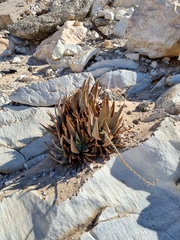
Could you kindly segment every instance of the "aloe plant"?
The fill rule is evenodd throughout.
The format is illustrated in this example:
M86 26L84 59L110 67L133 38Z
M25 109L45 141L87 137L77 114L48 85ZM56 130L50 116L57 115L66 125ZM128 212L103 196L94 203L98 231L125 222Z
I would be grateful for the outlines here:
M62 164L66 163L72 165L82 162L93 162L93 157L101 155L103 157L107 154L114 152L111 142L117 147L124 147L121 142L120 133L124 132L122 113L123 106L122 105L116 113L115 110L115 102L113 102L111 106L107 95L100 103L99 96L100 92L97 81L90 89L90 79L84 81L83 85L71 96L66 96L62 99L59 99L58 105L55 108L55 116L48 112L53 125L44 126L48 132L52 135L52 146L47 145L50 150L50 156L55 160Z

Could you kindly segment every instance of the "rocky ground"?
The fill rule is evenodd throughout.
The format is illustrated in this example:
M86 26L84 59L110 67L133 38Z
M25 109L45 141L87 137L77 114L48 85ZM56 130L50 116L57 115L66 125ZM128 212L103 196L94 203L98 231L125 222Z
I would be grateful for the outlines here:
M180 233L179 225L180 215L178 180L180 176L179 165L180 150L179 145L180 137L179 133L180 105L179 93L180 83L180 72L179 57L180 47L177 37L180 33L176 27L180 19L178 13L180 4L175 1L166 0L161 5L157 0L141 4L141 1L92 1L58 1L26 1L0 1L1 12L0 37L0 189L0 210L1 214L0 227L0 239L54 239L104 240L109 239L179 239ZM97 80L102 87L100 102L104 95L108 95L111 101L115 100L117 109L123 104L124 127L128 130L121 135L125 147L119 150L130 166L146 179L151 182L158 180L155 186L147 186L122 165L117 156L113 155L108 159L95 159L94 163L73 168L57 164L48 155L48 150L44 142L51 143L51 137L39 123L46 125L51 123L46 111L53 112L59 98L71 93L82 85L83 81L90 77L92 85ZM153 18L153 14L162 20Z

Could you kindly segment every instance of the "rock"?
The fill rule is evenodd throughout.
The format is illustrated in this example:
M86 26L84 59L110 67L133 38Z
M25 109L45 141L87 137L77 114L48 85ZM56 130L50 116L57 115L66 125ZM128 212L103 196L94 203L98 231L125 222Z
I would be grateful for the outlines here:
M157 119L164 118L170 115L163 111L165 110L162 109L157 109L155 110L154 111L154 112L144 119L141 121L145 122L149 122L153 121Z
M93 175L93 179L88 180L83 186L77 196L60 204L57 208L57 213L49 228L47 239L51 240L56 239L64 239L70 236L77 232L80 226L88 225L97 219L96 217L101 213L103 208L109 207L113 208L120 216L116 219L110 219L104 222L96 222L96 225L89 231L88 238L86 232L86 238L80 237L80 239L92 239L96 239L101 240L118 239L122 240L130 238L139 239L139 233L143 234L143 239L153 239L157 240L161 238L169 240L176 235L178 240L180 212L176 209L179 209L180 205L179 201L180 197L179 191L177 190L173 179L179 177L179 146L180 136L179 131L180 123L176 122L176 126L171 119L165 119L153 137L139 146L131 149L126 152L122 153L123 157L127 163L141 175L152 181L158 178L158 182L153 186L148 186L141 181L121 163L117 156L111 156L110 161ZM78 213L81 208L81 214Z
M158 109L162 109L166 112L172 114L180 114L180 94L179 96L180 88L180 84L177 84L169 89L161 95L160 96L156 101L155 104L155 108Z
M129 18L125 17L122 17L120 21L115 25L113 29L113 33L114 35L119 37L122 38L126 38L126 34L129 22Z
M128 52L126 53L125 54L126 58L137 61L139 60L139 53L134 53L130 52L132 53Z
M4 147L7 147L17 149L21 148L32 142L34 140L38 138L43 136L46 132L44 128L40 125L40 123L46 125L50 123L50 119L47 116L47 110L53 111L52 110L54 109L46 108L36 108L20 106L21 107L4 107L0 112L0 137L1 135L0 141L0 145ZM42 151L37 149L35 152Z
M93 3L93 0L73 0L73 5L71 1L68 1L62 4L61 7L57 6L51 11L49 13L36 17L32 16L28 16L27 18L20 21L18 21L14 23L9 26L9 30L12 34L21 38L32 40L42 40L46 38L56 31L57 24L61 26L64 23L69 20L75 20L73 19L79 20L83 19L87 14L89 11Z
M58 40L57 43L52 52L52 57L51 55L52 60L58 60L62 58L65 50L64 45L60 42L62 41Z
M21 61L20 57L17 56L13 58L12 62L13 64L17 64L21 63Z
M47 82L38 83L32 84L28 86L19 88L11 94L10 98L12 101L21 103L33 106L51 106L57 104L59 98L71 93L75 90L81 86L85 79L89 78L89 76L92 80L92 83L94 83L93 76L89 73L83 73L79 74L70 74L66 76L56 78Z
M118 215L115 210L115 209L111 207L107 207L104 211L103 210L98 219L98 222L106 221L112 218L114 218L118 216Z
M142 80L145 76L145 74L139 73L133 72L135 71L123 70L117 70L115 71L111 71L104 74L99 78L97 79L101 85L106 87L107 88L113 88L117 87L123 90L123 89L127 89L136 84L137 83L141 82Z
M90 59L96 55L99 51L100 50L96 48L86 47L87 48L83 48L81 52L80 52L76 55L70 60L69 65L72 71L75 72L80 72L84 69L85 65L89 62Z
M65 44L64 46L65 50L64 52L64 56L73 56L77 54L78 52L82 51L82 47L78 45L69 44Z
M32 190L22 193L18 192L12 196L9 196L2 201L0 205L0 212L1 216L0 223L1 226L0 231L0 239L26 239L27 235L29 239L44 239L47 234L50 222L52 221L56 214L56 208L51 203L46 201L47 200L42 201L39 196L38 191ZM18 221L16 221L17 215L18 217ZM8 228L11 226L11 229Z
M0 36L0 56L2 53L2 57L3 55L5 50L7 49L9 41L8 40L3 38L3 37Z
M49 156L48 154L44 154L37 156L24 163L24 167L25 169L29 169L33 166L39 163L45 159L45 158Z
M142 112L146 112L150 110L150 101L147 101L145 100L143 101L139 104L138 104L136 108L140 111Z
M180 74L175 74L177 75L172 75L167 77L165 81L166 85L169 86L173 86L179 83L180 83Z
M1 154L0 163L0 173L7 174L9 174L22 168L25 161L25 159L22 154L12 149L6 147L2 147L1 145L0 150L0 156Z
M150 65L152 68L157 68L158 64L157 61L152 61Z
M52 144L51 138L52 140L52 138L50 134L45 134L44 136L40 137L29 143L29 144L22 148L21 149L19 152L23 155L27 162L30 159L35 157L43 153L48 150L45 144L45 142L50 145Z
M148 3L144 1L136 8L132 16L131 15L129 26L127 30L127 48L130 50L139 52L141 54L149 56L150 58L169 57L178 56L180 51L180 44L178 41L180 34L180 29L176 27L180 19L180 3L177 1L165 0L161 1L157 0L149 0Z
M93 1L93 4L91 10L91 16L95 16L95 13L96 15L98 11L103 9L104 6L108 4L109 0L102 0L104 1L100 0L97 0Z
M61 72L63 69L69 68L69 62L70 62L72 57L66 57L68 56L64 57L59 60L57 60L55 61L47 58L47 61L48 63L54 71L58 70L58 68Z
M114 20L114 13L111 11L107 9L104 11L104 18L108 20Z
M118 87L123 90L124 89L126 89L135 84L136 84L138 75L137 73L133 71L123 70L117 70L115 71L111 71L104 74L99 78L97 80L99 81L100 85L104 86L107 88L113 88Z
M168 65L170 61L170 58L166 57L165 56L162 60L162 62Z
M19 0L15 0L17 1L11 0L7 0L9 1L1 1L0 8L1 6L0 19L0 30L5 29L7 29L8 25L13 23L17 21L24 12L25 11L30 8L30 4L28 3L25 4L27 5L20 7L18 7L18 4L23 1Z
M90 72L94 78L97 78L103 75L103 74L108 72L112 70L113 67L106 67L102 68L96 69L94 71L90 71Z
M80 49L81 49L80 46L76 47L72 47L72 45L75 45L81 43L81 41L85 38L87 30L88 29L83 26L83 22L82 24L81 22L79 26L74 26L75 21L67 21L61 28L52 35L46 39L41 42L41 43L36 50L36 52L32 55L39 60L46 61L48 57L50 60L54 49L57 45L58 41L60 41L62 42L64 46L64 49L63 54L66 49L67 49L67 53L69 48L70 49L69 52L77 52L79 48Z
M136 70L138 67L138 63L134 62L133 60L119 59L114 59L112 60L103 60L100 62L95 63L91 65L91 66L86 69L89 71L94 71L94 70L106 67L120 68L124 69L123 68L127 69Z
M113 5L115 7L122 7L126 8L131 7L135 7L135 6L140 4L144 1L142 0L128 0L130 1L122 0L114 0Z
M155 84L155 85L151 90L150 92L152 92L158 88L161 88L165 86L165 82L166 78L164 77L163 76L157 84Z

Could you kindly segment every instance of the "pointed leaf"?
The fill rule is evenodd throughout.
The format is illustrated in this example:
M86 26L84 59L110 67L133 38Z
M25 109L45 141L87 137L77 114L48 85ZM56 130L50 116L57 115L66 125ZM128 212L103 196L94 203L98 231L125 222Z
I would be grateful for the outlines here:
M72 134L70 140L70 145L71 151L72 153L79 154L80 153L77 149L74 142Z

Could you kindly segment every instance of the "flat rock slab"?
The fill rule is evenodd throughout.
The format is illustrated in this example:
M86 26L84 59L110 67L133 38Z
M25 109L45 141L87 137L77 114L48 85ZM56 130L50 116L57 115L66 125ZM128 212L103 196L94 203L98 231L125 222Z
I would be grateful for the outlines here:
M26 87L22 87L17 89L16 91L11 94L10 99L15 102L16 102L33 106L50 106L55 105L57 104L60 97L64 97L65 95L69 95L75 90L80 87L84 81L90 77L91 77L92 81L91 80L92 84L94 83L94 79L90 73L81 73L77 74L71 74L61 77L56 78L52 80L47 81L47 82L32 84Z
M25 159L22 154L12 149L3 147L0 147L0 173L7 174L11 173L20 169L21 168L23 168L23 165L25 161Z
M38 108L26 107L22 106L24 107L16 107L4 108L4 110L0 111L0 120L1 124L0 131L0 145L6 147L17 149L21 148L27 145L32 142L36 139L43 136L46 132L44 128L40 125L40 123L45 125L50 123L50 119L47 114L47 110L52 111L52 113L54 113L54 109L48 108Z

